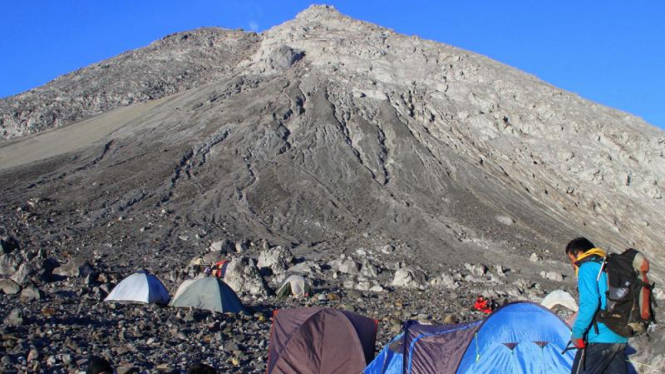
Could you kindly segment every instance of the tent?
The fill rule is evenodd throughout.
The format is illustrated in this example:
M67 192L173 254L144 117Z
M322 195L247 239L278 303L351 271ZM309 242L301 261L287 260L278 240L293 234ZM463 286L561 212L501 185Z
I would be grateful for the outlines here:
M311 286L302 276L296 275L291 275L284 281L276 293L278 297L289 297L287 296L302 297L313 296L313 291Z
M267 374L316 373L321 374L346 373L360 373L373 358L378 321L346 311L314 307L308 308L277 310L273 316L273 323L270 336L270 345L267 366Z
M170 305L176 307L190 307L225 313L227 312L236 313L246 311L240 300L233 290L222 281L215 277L206 277L195 280L187 280L182 283L177 292Z
M402 345L403 341L403 334L400 334L389 342L378 355L363 372L363 374L402 374L403 364L403 349Z
M565 307L570 310L574 312L578 311L578 307L577 303L570 293L562 290L555 290L546 296L540 304L547 308L552 309L558 305Z
M111 292L104 301L111 302L147 303L168 304L170 296L162 282L146 270L140 270L122 280Z
M571 350L562 354L570 338L570 328L555 314L540 305L528 302L514 302L506 305L498 309L483 320L461 324L453 324L436 326L419 324L414 321L408 321L405 325L401 343L401 349L384 355L385 348L376 359L365 369L364 374L427 374L524 373L569 374L573 363L575 351Z

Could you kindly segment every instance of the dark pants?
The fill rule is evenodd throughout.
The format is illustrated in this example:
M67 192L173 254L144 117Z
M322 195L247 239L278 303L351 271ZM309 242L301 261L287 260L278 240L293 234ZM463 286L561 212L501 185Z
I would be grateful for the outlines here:
M626 344L596 343L592 343L587 346L583 362L581 362L582 350L578 350L572 368L571 374L627 374L627 369Z

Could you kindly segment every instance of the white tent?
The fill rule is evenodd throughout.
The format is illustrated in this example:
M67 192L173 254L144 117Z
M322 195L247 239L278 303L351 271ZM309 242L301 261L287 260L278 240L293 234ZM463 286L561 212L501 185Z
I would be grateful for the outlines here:
M540 304L550 309L551 309L558 305L565 307L574 312L578 311L578 306L574 298L568 292L561 290L555 290L546 296Z
M313 291L311 286L301 275L292 275L287 278L277 292L277 296L284 297L289 296L302 297L313 296Z
M129 276L120 282L111 292L104 301L126 302L133 303L147 303L168 304L170 297L168 292L160 280L145 270L141 270Z

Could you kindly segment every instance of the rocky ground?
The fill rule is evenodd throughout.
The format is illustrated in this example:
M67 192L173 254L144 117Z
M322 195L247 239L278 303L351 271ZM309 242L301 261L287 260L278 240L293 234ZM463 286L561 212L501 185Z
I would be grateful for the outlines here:
M314 260L296 256L287 248L263 243L220 241L213 242L208 250L199 253L204 260L231 259L225 281L236 290L249 310L247 314L226 314L161 306L106 303L102 300L118 282L129 273L119 271L101 257L90 261L72 256L65 262L51 256L48 250L31 251L15 248L15 242L5 238L0 270L7 277L0 282L0 304L4 313L0 332L2 339L1 372L33 372L66 373L84 370L89 355L101 355L118 367L118 373L140 372L151 373L181 372L196 362L205 362L227 373L264 373L268 350L272 311L276 309L316 305L352 311L380 320L376 350L400 332L403 322L410 319L436 324L470 321L484 318L484 313L473 310L472 305L478 294L493 299L499 304L516 300L540 301L551 289L574 290L569 272L551 271L533 274L522 269L470 264L436 273L398 261L404 248L399 245L386 245L374 248L359 248L347 255L331 256ZM273 292L288 274L302 274L314 285L315 295L303 299L275 297ZM198 269L185 263L178 266L149 269L163 281L172 295L181 281L198 274ZM558 312L564 319L571 313L562 308ZM529 259L534 263L544 261L535 254ZM632 344L640 348L645 343L641 338Z

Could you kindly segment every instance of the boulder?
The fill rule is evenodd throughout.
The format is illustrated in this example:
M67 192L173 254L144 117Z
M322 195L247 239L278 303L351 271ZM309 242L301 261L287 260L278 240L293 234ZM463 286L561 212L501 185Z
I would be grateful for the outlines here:
M8 326L12 326L14 327L22 325L24 321L23 314L22 310L18 308L13 308L9 313L3 320L4 324Z
M248 246L246 241L242 241L235 244L235 252L240 254L244 253L248 250L249 246Z
M268 57L267 62L271 69L275 70L280 71L287 69L300 60L304 57L304 52L299 50L293 49L290 46L282 45L276 49L271 52Z
M20 295L20 299L24 302L28 302L32 301L39 300L42 298L42 292L37 288L33 286L29 286L24 289L23 290Z
M234 251L235 246L233 242L227 239L222 240L214 242L210 245L209 250L212 252L218 252L229 253Z
M0 257L0 276L6 276L14 274L17 270L20 263L18 259L14 256L9 254L2 254Z
M355 275L360 274L361 265L352 259L348 258L341 258L330 262L331 268L342 273Z
M563 282L564 279L562 274L553 271L547 272L542 272L540 273L541 277L550 280L558 282Z
M377 267L372 264L369 260L365 259L362 264L361 267L361 275L366 276L364 277L374 278L378 276L379 271Z
M477 277L481 277L485 275L487 271L487 267L483 265L479 264L478 265L474 265L466 263L467 264L464 264L465 268L473 275Z
M390 254L394 252L395 250L394 246L390 244L388 244L381 247L380 252L384 254Z
M87 260L80 258L72 258L65 264L58 267L53 270L53 274L57 276L68 277L85 277L94 272L94 268L89 263Z
M12 275L11 278L12 280L21 285L24 285L30 282L30 277L34 275L35 271L29 263L24 263L20 265L20 266L17 272Z
M268 290L256 264L255 260L245 257L240 257L234 259L228 264L224 278L224 282L228 284L236 293L247 293L256 296L267 296Z
M441 276L435 278L430 282L432 285L444 287L450 289L454 289L458 288L458 284L457 283L451 275L446 273L444 273L440 275Z
M396 287L400 287L416 289L424 289L425 285L427 281L427 277L425 273L419 269L413 268L404 268L396 271L394 278L391 284Z
M8 279L0 279L0 290L4 292L5 294L12 295L16 294L20 292L21 288L17 283L12 280Z
M312 274L321 272L321 267L315 262L308 260L297 264L293 266L291 266L288 270L290 273L305 274L311 275Z
M258 265L259 269L270 268L274 274L280 274L286 271L293 260L293 256L290 250L281 246L278 246L274 248L261 251L258 258Z

